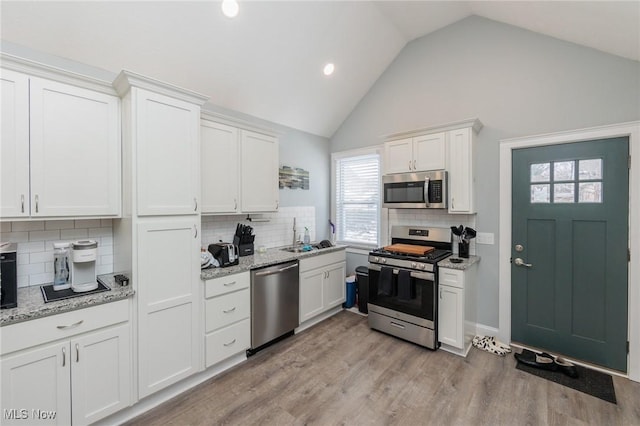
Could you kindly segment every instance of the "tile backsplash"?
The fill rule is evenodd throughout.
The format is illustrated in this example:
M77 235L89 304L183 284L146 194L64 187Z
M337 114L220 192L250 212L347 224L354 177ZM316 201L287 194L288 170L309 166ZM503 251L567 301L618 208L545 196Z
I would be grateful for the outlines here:
M251 226L254 230L255 240L254 244L256 249L261 246L268 248L291 245L293 238L293 218L296 217L296 230L301 240L304 233L304 228L308 226L311 240L315 242L315 224L315 206L303 207L280 207L278 213L268 213L251 215L252 218L269 220L265 222L251 222L247 220L245 215L202 216L202 234L201 245L205 247L220 240L224 242L233 242L233 236L238 223Z
M75 241L83 239L90 239L98 242L98 256L96 264L97 274L109 273L113 271L113 242L112 219L89 219L81 220L32 221L24 222L0 222L0 242L17 242L17 271L18 287L47 284L53 282L54 273L53 264L54 243Z

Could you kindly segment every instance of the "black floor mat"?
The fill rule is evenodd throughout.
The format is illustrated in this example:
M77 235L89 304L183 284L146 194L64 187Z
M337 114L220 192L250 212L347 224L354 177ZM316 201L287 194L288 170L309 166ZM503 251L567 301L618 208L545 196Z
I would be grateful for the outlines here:
M98 279L98 287L94 290L83 292L75 292L71 289L60 290L56 291L53 290L53 285L45 285L41 286L41 291L42 291L45 303L67 299L112 290Z
M585 393L614 404L617 404L614 386L611 375L577 365L578 374L578 378L572 378L560 371L550 371L541 369L517 362L515 368L537 376L560 384L576 390ZM525 349L521 353L528 358L535 359L535 353Z

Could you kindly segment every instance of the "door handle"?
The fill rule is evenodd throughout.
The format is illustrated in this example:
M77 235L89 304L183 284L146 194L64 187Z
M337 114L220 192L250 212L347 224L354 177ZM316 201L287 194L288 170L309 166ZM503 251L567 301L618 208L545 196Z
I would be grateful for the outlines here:
M35 212L38 213L39 213L39 197L36 193L35 198Z
M529 263L525 263L522 258L518 258L514 259L515 266L523 266L529 268L533 267L531 266L533 265Z
M223 346L227 347L233 345L236 341L235 337L233 340L228 343L223 343Z
M198 234L197 226L195 225L194 224L194 229L195 233L194 234L194 238L197 238Z
M404 329L405 329L405 326L401 324L391 321L390 320L390 325L391 325L397 328Z
M234 199L234 209L233 209L234 211L237 210L237 199Z
M409 170L412 170L412 162L410 159L408 163L409 163Z
M236 307L234 307L228 310L223 310L223 313L226 313L224 314L234 312L236 309Z
M62 366L64 367L66 364L66 350L63 346L62 351L62 356L63 354L62 361Z
M195 203L194 211L197 211L198 207L197 197L196 199L194 196L194 205Z
M21 213L24 213L25 210L24 209L25 205L24 207L24 194L22 194L21 197Z
M83 322L83 320L81 320L77 322L69 325L58 325L57 328L62 330L72 328L74 328L82 324Z
M76 343L75 347L76 351L76 362L79 362L79 344Z

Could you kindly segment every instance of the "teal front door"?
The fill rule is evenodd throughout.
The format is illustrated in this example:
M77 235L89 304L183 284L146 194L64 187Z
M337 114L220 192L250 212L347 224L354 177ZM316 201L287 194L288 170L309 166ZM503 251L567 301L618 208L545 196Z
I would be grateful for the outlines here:
M512 293L512 341L621 371L627 370L628 282L628 223L629 201L628 139L626 137L513 150L512 163Z

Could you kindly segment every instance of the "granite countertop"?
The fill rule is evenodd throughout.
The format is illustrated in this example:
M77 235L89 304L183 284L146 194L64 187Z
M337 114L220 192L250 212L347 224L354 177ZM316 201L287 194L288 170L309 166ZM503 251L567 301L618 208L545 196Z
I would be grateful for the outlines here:
M209 268L201 271L201 280L207 280L251 270L276 264L320 255L346 249L347 245L337 245L333 247L321 249L316 249L306 252L293 253L282 250L279 248L270 248L264 253L256 253L252 255L239 258L239 264L234 266L222 268Z
M98 276L104 284L111 288L111 290L72 298L53 302L45 303L40 285L18 288L18 306L15 308L0 310L0 326L8 325L34 319L62 313L96 305L112 302L128 298L133 296L135 292L131 286L122 286L115 282L114 277L115 273Z
M460 270L465 270L474 264L479 262L481 258L477 256L470 255L469 258L460 258L463 261L460 263L454 263L450 260L454 258L459 258L458 256L451 256L439 262L438 261L438 266L442 268L446 268Z

